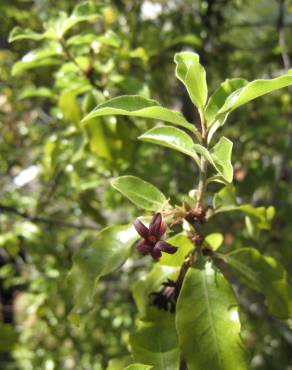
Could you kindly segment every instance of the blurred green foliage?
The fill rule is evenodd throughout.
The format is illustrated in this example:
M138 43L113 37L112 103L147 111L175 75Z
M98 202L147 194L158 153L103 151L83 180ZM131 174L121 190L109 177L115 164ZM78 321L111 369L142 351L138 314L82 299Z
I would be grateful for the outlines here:
M214 89L224 78L273 78L284 70L279 41L280 0L206 0L148 1L132 0L94 1L88 4L66 0L1 0L0 23L0 238L0 367L4 369L94 369L124 369L129 363L129 338L134 329L136 310L130 288L139 307L135 286L151 267L150 261L134 253L121 269L101 279L98 285L94 310L78 319L71 314L72 300L66 280L73 254L95 241L97 231L105 226L130 223L138 214L137 210L110 186L111 178L127 174L140 177L152 183L176 202L186 199L185 193L195 187L197 170L188 157L135 139L154 124L150 120L119 116L96 117L82 125L80 119L98 104L121 94L139 94L147 98L155 98L165 106L181 111L190 122L198 119L191 103L180 83L174 77L173 54L182 50L195 50L208 71L208 85ZM276 212L272 224L259 228L251 214L246 219L238 212L215 218L208 233L221 233L224 239L223 248L229 250L251 245L263 253L274 257L290 271L292 262L291 123L291 95L286 89L264 97L233 113L224 129L224 134L235 143L232 160L235 165L236 198L241 204L252 203L254 207L274 205ZM245 288L241 292L244 339L252 354L251 368L261 370L292 369L291 347L292 343L291 321L280 323L258 307L263 298ZM283 15L286 40L291 40L292 2L286 0ZM169 276L161 272L152 271L150 275ZM286 42L287 54L291 53L291 44ZM216 191L219 185L212 184L209 189ZM148 294L147 285L141 290Z

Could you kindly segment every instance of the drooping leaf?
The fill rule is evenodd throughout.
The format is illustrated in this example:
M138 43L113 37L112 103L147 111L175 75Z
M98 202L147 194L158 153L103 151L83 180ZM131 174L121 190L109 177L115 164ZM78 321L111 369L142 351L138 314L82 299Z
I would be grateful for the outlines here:
M137 177L133 176L123 176L115 179L111 181L111 185L125 196L136 205L141 208L152 211L157 211L166 201L165 196L153 185Z
M114 226L105 228L97 234L95 242L90 246L80 249L73 257L73 265L68 277L68 282L74 303L74 308L73 312L76 314L81 314L91 309L94 302L93 300L99 278L110 273L118 268L125 262L129 255L133 244L139 237L135 229L129 224L124 226Z
M240 336L240 324L238 312L237 302L231 287L220 272L215 272L208 262L203 270L191 268L187 273L177 303L176 320L176 324L180 347L182 355L186 362L189 370L200 370L204 369L221 370L228 370L232 369L243 370L247 370L246 354Z
M154 100L145 98L141 96L135 95L126 95L111 99L106 102L101 104L84 118L83 121L84 122L95 117L109 115L121 115L153 119L161 121L173 123L173 124L184 127L195 133L197 133L195 126L188 122L186 120L181 113L165 108L159 105L159 103Z
M103 158L110 160L112 159L112 155L110 146L108 142L108 139L105 134L103 125L99 122L98 123L99 118L95 118L86 122L85 129L87 133L88 138L90 147L90 150L95 154Z
M261 255L255 248L240 248L224 256L224 259L231 268L232 272L251 288L265 295L269 311L278 318L285 319L292 317L292 289L287 279L287 273L281 264L271 257Z
M188 52L183 52L175 54L174 60L177 65L176 70L176 76L185 86L193 103L200 109L202 110L206 103L207 99L208 92L206 78L206 73L204 68L199 62L199 57L197 54Z
M147 320L139 321L139 326L137 332L131 335L130 340L134 361L153 366L153 370L177 370L179 366L179 352L174 320L175 315L169 312L161 311L156 308L153 308L151 314Z
M194 248L194 246L191 241L187 236L182 233L180 233L168 239L167 238L167 242L174 246L178 247L178 248L175 254L172 254L162 253L162 256L159 261L161 265L168 266L181 266L183 263L186 257Z

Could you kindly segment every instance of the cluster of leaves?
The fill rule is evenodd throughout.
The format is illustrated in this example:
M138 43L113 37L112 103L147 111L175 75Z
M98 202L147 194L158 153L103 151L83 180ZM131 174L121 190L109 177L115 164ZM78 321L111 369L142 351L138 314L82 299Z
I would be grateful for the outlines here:
M237 108L258 97L291 84L291 71L273 79L266 79L282 68L276 31L278 20L273 18L278 5L263 0L260 5L218 1L200 2L155 2L165 9L154 18L142 18L148 1L81 2L76 5L66 1L36 3L32 9L29 2L4 1L1 29L4 36L16 25L0 53L1 77L4 82L0 98L1 230L0 245L1 311L0 358L4 368L29 368L156 369L183 367L182 357L190 368L248 368L240 334L252 354L251 368L264 369L288 368L291 363L289 356L289 328L273 318L284 320L291 314L291 292L286 271L292 262L289 247L292 237L289 227L291 195L288 169L277 182L279 195L270 202L277 208L267 206L274 181L274 167L281 158L287 135L287 118L290 100L285 88L278 96L268 96L241 109ZM161 212L170 226L167 242L178 249L174 255L164 253L156 264L133 249L139 236L131 224L141 209L152 213ZM203 224L186 217L204 197L207 211ZM204 167L208 167L202 198L193 188ZM269 22L254 35L253 26L235 26L242 21ZM177 83L173 76L173 53L193 47L198 53L182 52L175 55ZM184 284L177 289L171 282L179 280L184 271ZM198 54L208 69L208 92L205 73ZM176 313L159 310L150 303L157 304ZM199 241L198 234L204 234L203 244L194 246ZM224 126L224 136L219 135L228 116L229 125ZM129 284L136 305L135 309L129 293ZM243 308L238 317L238 298ZM261 75L265 80L247 81ZM151 129L153 120L161 124ZM252 310L255 301L261 309ZM175 287L175 295L166 296ZM235 77L220 84L228 76Z

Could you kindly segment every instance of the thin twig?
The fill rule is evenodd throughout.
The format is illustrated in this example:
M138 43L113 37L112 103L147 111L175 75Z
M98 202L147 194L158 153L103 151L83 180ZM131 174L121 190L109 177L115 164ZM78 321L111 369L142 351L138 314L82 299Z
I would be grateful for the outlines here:
M98 231L101 229L97 226L89 225L85 225L68 222L66 222L62 220L42 217L43 216L37 216L31 215L14 207L1 204L0 205L0 213L13 214L17 216L32 222L37 223L41 223L49 225L49 226L65 228L72 228L80 230L91 230Z

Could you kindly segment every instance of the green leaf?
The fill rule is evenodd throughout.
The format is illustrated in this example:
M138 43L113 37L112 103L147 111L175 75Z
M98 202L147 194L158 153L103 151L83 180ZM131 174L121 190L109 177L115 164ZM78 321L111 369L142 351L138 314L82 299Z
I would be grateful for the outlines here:
M245 104L254 99L276 90L283 88L292 84L292 70L289 70L288 72L276 78L272 79L261 79L253 81L247 84L243 87L235 91L230 95L227 98L224 104L218 112L216 116L219 117L227 113L232 111L238 107Z
M177 370L179 366L179 354L177 338L174 321L174 314L153 308L151 318L146 321L139 321L139 328L135 334L131 335L130 340L134 361L153 366L153 370Z
M73 91L69 90L63 90L59 98L58 105L63 115L64 119L75 123L76 125L79 124L81 117L81 111L79 106L77 102L76 95Z
M205 109L205 118L209 128L214 122L216 115L220 109L224 104L228 96L236 90L246 85L248 81L241 79L227 79L222 83L221 83L219 87L210 98L207 105ZM227 114L222 120L222 121L227 118Z
M193 103L200 109L202 110L206 103L207 99L208 92L206 78L206 73L204 68L199 62L199 57L197 54L188 52L183 52L175 54L174 60L177 65L176 70L176 76L185 86Z
M195 151L196 147L192 139L188 134L181 130L177 128L170 126L164 125L166 126L161 126L155 127L151 129L139 137L139 141L140 140L156 144L170 148L181 152L192 157L198 162L199 162L198 158ZM202 147L199 144L198 147Z
M112 159L111 149L105 132L104 131L104 126L99 122L100 118L98 118L87 121L85 126L84 126L87 133L90 148L91 152L99 156L100 157L110 160Z
M100 277L107 275L118 268L125 262L129 255L133 244L139 237L135 229L129 224L124 226L113 226L105 228L97 234L95 242L90 246L80 249L73 257L73 265L68 277L68 282L75 305L72 313L81 314L87 312L93 307L97 284Z
M14 41L26 39L38 41L45 39L55 39L54 35L50 32L38 33L33 31L29 29L21 29L23 28L17 26L13 28L9 36L8 42L14 42Z
M154 119L161 121L169 122L179 126L185 127L194 133L198 133L194 125L186 121L186 120L181 113L165 108L159 105L159 103L154 100L145 98L141 96L135 95L125 95L108 100L106 103L103 103L98 106L83 119L83 123L84 122L95 117L101 116L112 115L121 115Z
M186 361L189 370L200 370L204 369L221 370L228 370L232 369L243 370L248 370L246 356L240 336L240 330L241 326L239 320L237 302L231 287L220 272L215 272L209 263L201 270L191 268L187 273L177 303L176 320L176 324L180 347L183 357Z
M149 183L137 177L131 176L123 176L115 179L111 181L111 185L125 196L132 202L140 208L145 209L151 211L157 211L167 201L165 197L156 187Z
M161 265L172 266L181 266L183 263L186 257L194 248L194 246L188 237L182 233L180 233L168 239L167 238L167 242L174 246L178 247L178 249L175 254L171 255L172 254L162 253L162 256L159 261Z
M132 364L128 366L125 370L149 370L153 368L152 366L140 364Z
M205 242L209 245L211 246L212 250L216 250L222 245L223 241L223 235L220 233L210 233L212 234L208 234L205 238Z
M60 64L61 62L60 57L58 60L56 57L62 55L62 48L58 45L54 43L45 47L31 51L25 55L23 57L21 61L17 62L13 65L12 72L13 76L20 74L30 69Z
M230 161L232 148L232 142L223 136L216 145L212 148L210 152L203 146L199 144L195 144L190 136L183 131L177 128L165 125L163 126L154 127L139 137L140 140L152 143L170 148L181 152L192 157L198 164L200 167L200 162L197 153L203 155L223 178L228 182L231 182L233 177L233 168Z
M213 159L214 163L214 166L217 170L220 175L228 182L232 182L233 176L233 167L231 163L231 159L233 143L228 139L225 137L221 137L219 141L211 150L211 155Z
M25 99L34 97L47 98L54 98L54 94L52 90L53 89L51 89L44 87L28 86L30 87L27 87L23 90L22 91L19 97L21 99Z
M233 273L238 276L241 280L251 288L265 295L269 311L278 318L283 319L292 317L292 289L287 279L287 273L281 264L271 257L263 256L255 248L240 248L222 257L229 265Z

